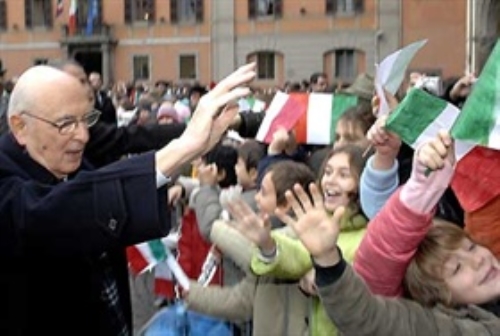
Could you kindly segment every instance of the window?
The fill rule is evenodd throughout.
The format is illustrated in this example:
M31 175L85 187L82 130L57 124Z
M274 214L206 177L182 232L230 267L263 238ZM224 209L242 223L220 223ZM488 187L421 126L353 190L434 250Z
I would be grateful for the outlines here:
M37 66L38 65L44 65L48 64L48 59L46 58L35 58L33 62L33 65Z
M357 74L356 51L351 49L341 49L335 51L335 77L340 80L349 82L353 80Z
M179 58L179 77L181 80L184 79L196 79L197 77L196 55L181 55Z
M125 21L126 23L141 22L153 22L155 15L155 0L125 0L124 4L125 8L124 7Z
M282 14L282 0L248 0L248 9L249 17L252 18L277 17L280 17Z
M345 15L354 15L363 12L364 0L326 0L326 14Z
M5 0L0 0L0 30L6 30L8 26L7 21L7 5Z
M258 79L268 80L271 79L275 79L275 54L272 52L261 52L257 54L257 75Z
M102 0L97 0L94 4L94 0L89 1L78 2L78 6L76 15L77 25L77 31L90 35L102 32ZM88 26L89 14L93 25ZM96 5L96 7L92 8L93 5ZM89 13L89 11L96 11Z
M137 56L133 56L133 79L136 80L149 80L150 78L150 59L148 55L135 55Z
M25 0L25 24L27 28L44 27L52 27L53 23L52 16L53 16L52 5L52 0Z
M202 22L204 13L203 0L170 0L170 21L173 23L198 22Z

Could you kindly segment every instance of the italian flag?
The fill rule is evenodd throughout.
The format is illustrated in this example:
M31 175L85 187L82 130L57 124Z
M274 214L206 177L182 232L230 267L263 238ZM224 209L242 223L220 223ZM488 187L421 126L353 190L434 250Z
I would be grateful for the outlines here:
M185 273L182 269L173 255L161 239L156 239L127 247L127 257L131 270L136 274L140 274L154 268L160 268L157 273L161 276L155 276L161 280L171 280L173 276L184 289L189 289L189 280ZM165 264L168 269L170 271L165 271Z
M305 108L301 104L301 103L294 99L289 95L280 91L279 90L274 97L268 109L256 135L256 140L262 142L269 143L272 141L273 133L281 127L283 127L288 130L291 130L297 122L301 115L305 112Z
M461 111L457 107L422 90L418 89L412 89L388 118L386 125L386 129L399 135L402 140L411 147L415 149L428 142L436 138L440 130L451 130ZM458 160L471 150L473 146L461 141L455 141L455 152Z
M385 90L394 95L399 89L403 81L406 74L406 70L418 51L427 43L427 40L420 40L422 41L415 42L389 55L378 65L376 65L375 86L377 95L380 99L379 116L386 115L391 111L385 97Z
M490 148L496 149L500 149L500 44L498 41L495 47L484 67L471 93L466 101L461 114L453 128L452 133L454 138Z
M156 239L150 241L134 245L127 248L127 255L130 267L134 273L139 274L152 269L154 267L159 263L165 261L167 257L167 251L164 246L160 239Z
M301 102L301 106L305 106L306 111L303 113L294 127L297 143L325 145L332 144L335 139L335 131L337 122L344 112L349 108L357 105L358 100L356 96L339 94L309 93L311 94L293 94L293 98Z
M294 131L298 143L309 144L331 144L334 140L336 123L346 109L356 105L358 100L356 96L339 94L307 93L299 93L287 94L282 92L278 92L271 103L257 134L256 139L263 142L270 143L274 132L281 127Z
M77 25L76 12L77 14L77 0L71 0L71 3L69 9L69 10L68 31L69 35L73 35L76 33Z

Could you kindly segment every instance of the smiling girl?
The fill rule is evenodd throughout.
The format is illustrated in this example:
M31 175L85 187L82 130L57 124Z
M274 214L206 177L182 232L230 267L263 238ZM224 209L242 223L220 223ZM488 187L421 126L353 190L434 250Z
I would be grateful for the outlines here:
M249 213L234 214L237 221L237 227L245 236L256 244L259 248L254 254L252 261L251 268L256 275L272 277L288 281L299 280L301 289L310 296L312 307L310 326L312 335L336 335L336 329L325 313L317 297L314 282L314 273L309 253L299 241L279 232L272 232L269 227L248 221ZM320 171L319 183L324 197L324 206L328 213L332 213L339 207L345 207L346 210L341 220L341 232L338 243L347 261L352 261L366 230L367 221L360 210L358 193L360 175L365 163L363 155L363 149L354 145L344 145L331 150L327 156Z

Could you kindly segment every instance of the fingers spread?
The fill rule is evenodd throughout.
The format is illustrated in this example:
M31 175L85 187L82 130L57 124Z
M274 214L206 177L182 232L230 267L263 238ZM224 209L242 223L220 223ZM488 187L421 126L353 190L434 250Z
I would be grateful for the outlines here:
M287 191L285 194L286 198L288 203L292 209L295 215L295 216L299 217L303 215L304 213L304 211L300 202L297 198L298 197L291 192L292 191Z
M298 201L299 200L303 210L306 212L310 209L312 208L311 200L310 198L304 190L301 185L297 184L295 184L294 189L295 194L296 193Z
M256 63L250 63L242 66L222 80L213 88L209 94L214 97L216 97L222 94L232 90L237 87L241 85L245 84L254 79L256 75L255 69L256 67Z
M315 183L311 183L309 188L310 190L311 195L315 206L323 205L323 196Z

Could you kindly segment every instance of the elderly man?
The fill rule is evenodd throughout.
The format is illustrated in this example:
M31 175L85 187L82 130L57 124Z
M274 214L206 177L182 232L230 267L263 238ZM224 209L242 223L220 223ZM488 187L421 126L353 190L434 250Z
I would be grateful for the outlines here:
M100 113L94 110L86 88L75 77L51 67L39 66L27 70L20 78L12 93L8 113L10 132L0 139L0 205L1 231L0 255L2 268L0 279L1 304L0 335L131 335L131 328L127 270L123 247L167 234L170 226L164 186L180 166L205 152L217 142L237 113L238 107L230 103L248 94L248 89L241 87L255 77L255 64L242 67L225 79L202 99L189 125L181 136L155 153L139 155L92 172L81 159L89 136L88 130L97 120Z

